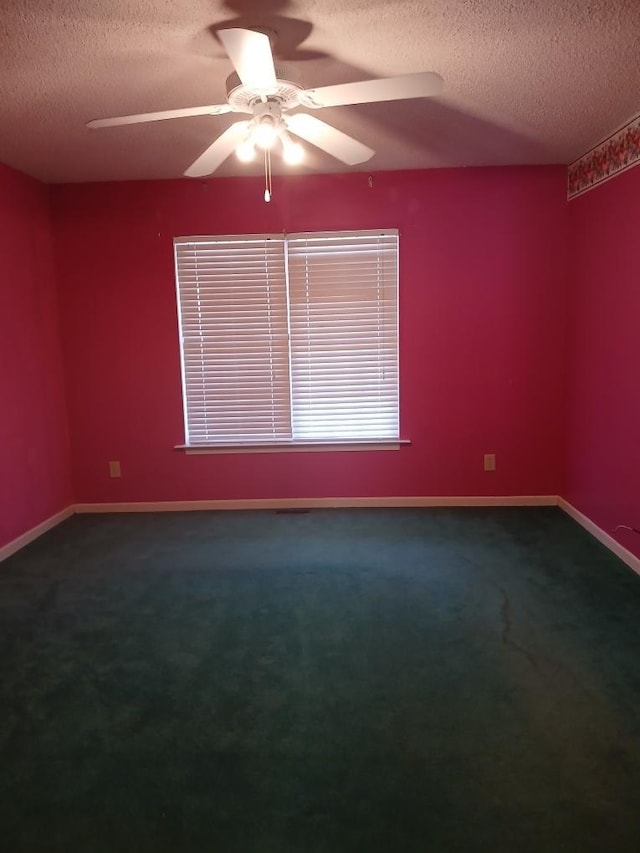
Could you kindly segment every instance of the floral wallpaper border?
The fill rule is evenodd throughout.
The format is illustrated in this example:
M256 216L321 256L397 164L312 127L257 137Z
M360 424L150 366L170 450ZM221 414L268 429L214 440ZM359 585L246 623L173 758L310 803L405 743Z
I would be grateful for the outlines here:
M619 173L640 163L640 115L590 151L568 166L568 199L571 199L589 190Z

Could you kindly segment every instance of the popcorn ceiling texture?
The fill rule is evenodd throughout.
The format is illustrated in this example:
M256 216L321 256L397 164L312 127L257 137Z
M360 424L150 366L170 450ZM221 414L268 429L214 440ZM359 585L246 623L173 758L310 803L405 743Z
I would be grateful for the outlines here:
M310 2L281 0L233 0L226 3L195 0L4 0L0 33L0 161L48 182L177 178L233 120L235 116L198 117L89 132L84 123L93 118L218 103L225 101L225 79L233 68L214 32L224 26L268 27L277 33L276 54L294 67L308 87L429 70L438 71L445 80L445 93L439 98L325 109L322 118L377 150L374 159L358 168L367 172L390 169L572 162L640 112L640 1L631 0L362 0ZM323 153L311 148L305 170L327 172L347 169ZM245 174L260 170L230 158L216 175Z

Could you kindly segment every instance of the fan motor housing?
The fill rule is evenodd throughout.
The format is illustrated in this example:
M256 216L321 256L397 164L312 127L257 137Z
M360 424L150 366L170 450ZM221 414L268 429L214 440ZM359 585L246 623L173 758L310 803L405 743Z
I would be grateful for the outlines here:
M291 68L275 65L276 77L276 89L266 95L267 100L277 102L282 109L289 109L300 103L299 96L303 89L298 77ZM233 72L226 80L227 99L229 104L236 110L242 112L251 112L253 105L264 99L261 94L244 86L237 73Z

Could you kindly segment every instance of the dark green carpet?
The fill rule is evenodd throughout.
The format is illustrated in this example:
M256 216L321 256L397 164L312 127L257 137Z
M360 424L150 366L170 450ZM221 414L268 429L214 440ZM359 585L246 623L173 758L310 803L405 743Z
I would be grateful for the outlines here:
M640 850L640 580L557 509L315 511L308 514L206 513L74 517L0 566L0 847L12 853L146 853L166 851L238 853L348 852L511 853L625 853Z

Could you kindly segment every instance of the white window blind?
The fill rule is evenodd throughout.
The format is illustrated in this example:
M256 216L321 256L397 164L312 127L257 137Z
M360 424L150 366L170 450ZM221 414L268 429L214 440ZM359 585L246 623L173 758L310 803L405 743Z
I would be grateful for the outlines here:
M289 238L287 254L289 266L293 432L296 438L303 440L371 439L398 436L397 291L397 234L350 234L305 235Z
M200 240L192 242L176 241L175 250L179 298L184 400L187 444L195 444L280 441L290 439L290 414L288 328L283 238L266 238Z
M186 444L190 446L391 440L398 438L398 233L370 231L266 236L178 238L174 240L182 364Z

